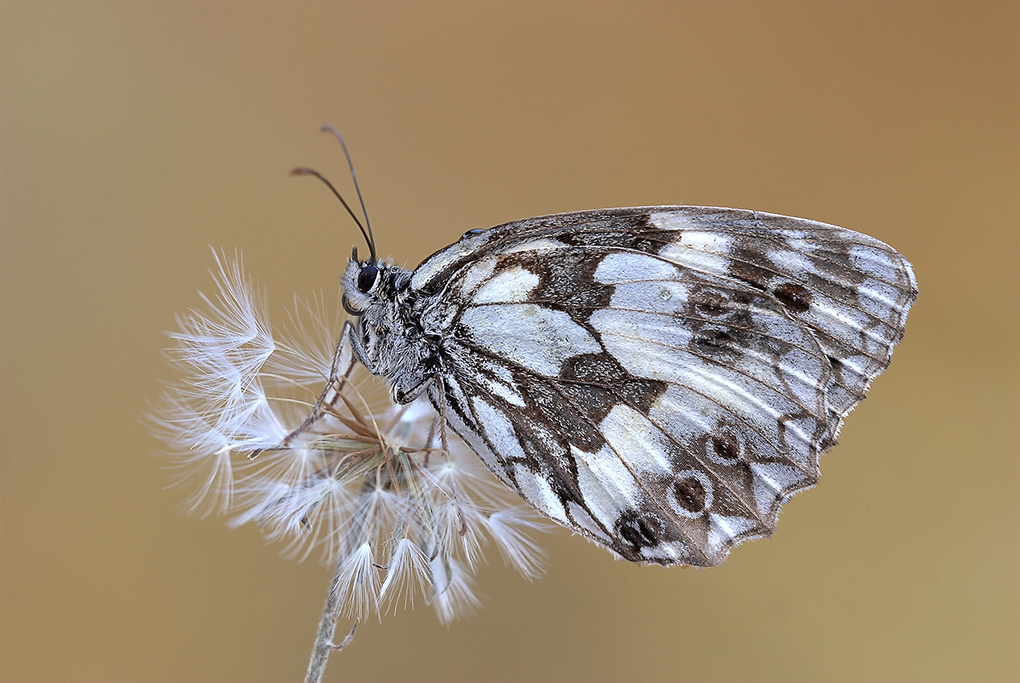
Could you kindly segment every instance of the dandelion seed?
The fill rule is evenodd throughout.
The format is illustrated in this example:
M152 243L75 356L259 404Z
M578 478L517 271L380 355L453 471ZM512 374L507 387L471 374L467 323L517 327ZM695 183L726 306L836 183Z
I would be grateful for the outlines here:
M380 589L380 601L393 605L395 611L397 604L402 601L405 606L409 603L413 606L415 586L422 595L427 595L426 578L429 572L429 562L419 546L406 537L398 540L392 553L386 571L386 577Z
M488 517L488 531L497 544L506 562L531 581L541 575L544 552L527 533L539 530L534 520L526 514L522 514L523 508L518 507L504 509L494 513Z
M449 622L458 617L466 615L481 606L473 591L472 577L457 560L451 557L443 557L434 559L431 565L432 570L433 592L430 600L442 622Z
M365 542L360 545L343 560L338 573L338 583L346 596L343 609L346 616L362 618L378 608L379 586L378 571L373 561L373 549L371 543Z

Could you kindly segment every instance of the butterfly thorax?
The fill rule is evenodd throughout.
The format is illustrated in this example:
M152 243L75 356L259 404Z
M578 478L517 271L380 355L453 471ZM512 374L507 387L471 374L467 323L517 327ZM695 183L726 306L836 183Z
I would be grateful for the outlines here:
M439 370L441 354L438 331L429 329L422 321L435 317L423 314L423 310L430 302L422 300L410 286L412 273L391 264L350 261L342 280L344 295L349 305L360 314L352 345L355 356L372 374L389 380L392 398L399 403L407 403L417 397Z

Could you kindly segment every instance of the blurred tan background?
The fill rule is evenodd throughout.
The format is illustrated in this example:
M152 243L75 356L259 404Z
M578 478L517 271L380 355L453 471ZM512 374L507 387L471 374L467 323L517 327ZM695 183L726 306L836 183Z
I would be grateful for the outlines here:
M221 519L188 518L139 416L173 374L160 354L176 314L201 303L196 291L211 289L209 245L244 251L246 266L268 290L279 320L294 293L333 292L357 231L322 185L286 175L297 164L318 168L351 193L340 149L318 127L333 122L348 137L382 254L411 267L469 229L545 213L613 206L678 203L733 206L813 218L866 232L895 246L915 263L921 294L890 368L845 425L840 446L824 458L822 484L788 503L774 539L741 546L723 568L700 571L634 567L561 530L541 538L550 555L546 577L531 585L495 559L478 574L484 610L445 629L426 605L360 628L352 647L333 659L327 678L336 681L1002 681L1020 678L1018 650L1018 237L1020 233L1020 7L1016 2L856 2L416 3L3 2L0 8L0 241L2 249L2 462L0 480L0 676L5 681L277 681L302 679L326 587L328 568L282 559L252 528L230 531Z

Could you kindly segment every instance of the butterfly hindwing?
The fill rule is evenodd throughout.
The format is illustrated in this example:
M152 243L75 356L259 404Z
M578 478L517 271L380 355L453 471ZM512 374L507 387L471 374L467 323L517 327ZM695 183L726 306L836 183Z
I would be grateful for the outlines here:
M439 333L441 388L429 386L430 398L492 471L541 512L629 559L667 564L717 565L738 542L772 533L781 502L818 481L818 456L833 444L843 416L862 398L870 381L885 368L917 289L908 263L882 242L834 226L762 213L694 207L655 207L561 214L515 222L472 235L430 257L412 274L409 286L421 324Z

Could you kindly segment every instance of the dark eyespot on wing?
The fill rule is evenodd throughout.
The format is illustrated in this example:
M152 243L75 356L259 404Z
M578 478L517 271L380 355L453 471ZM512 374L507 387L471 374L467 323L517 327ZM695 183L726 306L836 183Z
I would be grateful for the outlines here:
M803 313L809 309L811 305L812 297L810 291L802 285L795 283L784 283L775 288L773 293L780 302L789 310L794 313Z
M616 532L634 552L628 559L641 560L640 552L643 548L657 546L662 533L662 525L654 516L632 511L620 517L616 525Z
M719 434L709 437L708 441L711 445L712 452L719 458L725 461L730 461L734 462L738 460L740 455L740 450L739 445L734 437L728 434Z
M708 495L703 484L697 478L688 476L677 481L674 485L674 492L677 499L682 507L691 513L702 513L705 509Z

